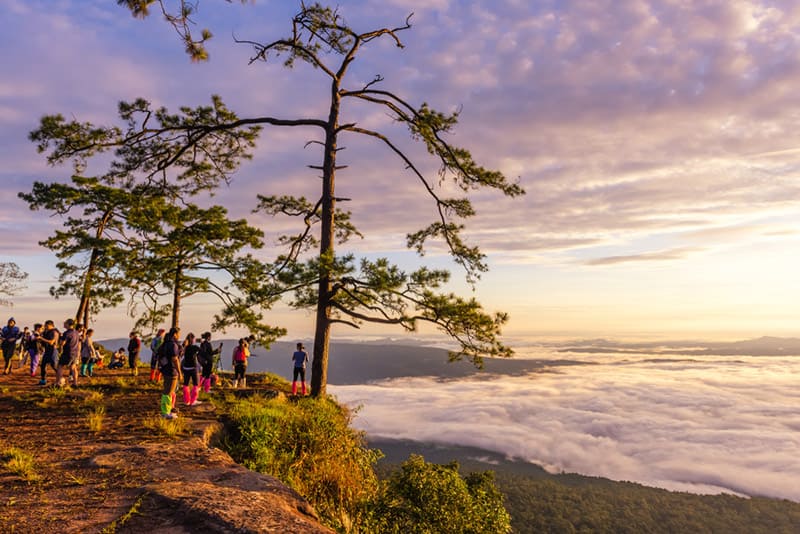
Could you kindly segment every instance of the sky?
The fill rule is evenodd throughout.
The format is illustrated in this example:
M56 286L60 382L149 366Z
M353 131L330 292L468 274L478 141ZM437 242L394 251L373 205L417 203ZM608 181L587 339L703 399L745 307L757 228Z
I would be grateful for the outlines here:
M461 114L450 141L471 150L478 162L520 182L528 194L515 200L485 191L472 196L478 214L467 222L466 238L486 253L490 269L473 290L487 309L508 311L511 318L504 331L511 336L740 339L763 335L795 335L800 302L799 184L800 132L795 126L800 115L800 5L793 1L718 0L476 1L439 0L345 1L336 2L346 21L359 31L401 25L412 11L412 28L400 34L405 49L379 40L353 64L350 87L361 87L380 73L382 85L411 102ZM42 319L42 313L70 316L76 307L72 301L54 301L47 292L57 276L53 254L36 244L57 229L59 220L29 210L16 193L29 190L33 181L66 181L69 167L49 167L26 136L46 113L106 124L114 122L117 101L143 97L170 108L205 104L216 93L240 116L325 117L326 79L303 65L288 71L279 62L247 64L252 50L232 39L267 42L286 35L299 2L200 2L196 25L213 30L209 63L192 64L173 30L156 15L139 21L108 0L5 0L0 3L0 162L0 261L13 261L30 274L27 288L6 311L25 324ZM387 256L409 269L421 263L452 268L456 280L464 278L435 248L421 260L405 250L405 236L434 220L433 208L416 181L384 147L347 137L340 157L349 167L337 176L338 193L353 199L347 206L365 237L347 249L372 257ZM315 148L303 148L313 131L265 130L253 157L214 199L275 237L271 220L249 214L257 194L304 194L315 198L318 181L306 165L319 163ZM436 173L435 162L391 125L383 112L347 108L351 120L395 135L428 173ZM309 337L313 332L313 316L276 309L267 319L288 327L290 337ZM124 335L132 322L122 307L99 316L96 325L111 337ZM184 310L185 322L203 323L215 308L198 298ZM452 289L468 294L473 289L457 281ZM333 336L355 334L338 326Z

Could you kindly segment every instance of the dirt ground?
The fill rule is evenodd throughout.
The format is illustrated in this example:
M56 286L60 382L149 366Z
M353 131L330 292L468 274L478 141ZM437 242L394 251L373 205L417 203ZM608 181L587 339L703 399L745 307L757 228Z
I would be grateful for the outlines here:
M178 399L179 417L173 422L159 417L160 384L148 381L147 371L133 377L130 370L97 369L93 378L81 378L77 387L55 388L53 372L49 371L48 386L37 386L38 378L19 368L16 361L11 375L0 375L0 529L4 533L174 532L331 532L317 523L314 511L302 498L273 478L253 473L233 463L229 456L211 445L222 427L213 403L201 393L202 404L187 407ZM14 464L12 460L15 451L30 463ZM258 381L250 379L249 392L259 390ZM222 385L212 395L222 395ZM247 391L235 390L239 396Z

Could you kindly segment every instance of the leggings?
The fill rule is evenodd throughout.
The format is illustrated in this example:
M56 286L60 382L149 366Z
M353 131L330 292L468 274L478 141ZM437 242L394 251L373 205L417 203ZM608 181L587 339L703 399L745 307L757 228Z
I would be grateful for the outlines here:
M294 367L293 374L293 382L297 380L298 376L300 377L302 382L305 382L305 368L301 367Z
M3 342L2 345L2 349L4 361L4 369L9 370L11 366L11 361L14 355L16 347L14 344Z
M188 368L183 368L183 386L188 386L191 380L192 386L197 386L199 382L198 377L198 372L196 368L186 369Z
M46 375L46 368L48 364L52 367L55 372L57 370L55 360L55 355L51 354L49 355L45 354L41 362L41 379L45 381Z
M234 368L235 374L235 380L243 379L245 378L246 368L246 364L242 363L236 363Z

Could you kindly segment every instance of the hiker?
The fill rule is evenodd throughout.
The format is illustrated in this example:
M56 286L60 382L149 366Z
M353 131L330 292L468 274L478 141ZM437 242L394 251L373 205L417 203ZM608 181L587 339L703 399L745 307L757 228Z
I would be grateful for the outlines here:
M186 338L183 345L183 357L181 361L181 369L183 376L183 396L184 404L191 406L201 403L198 399L199 373L199 366L198 355L200 350L199 346L195 344L195 334L189 333ZM189 382L193 383L190 389Z
M128 354L128 364L133 376L138 376L139 355L142 344L137 332L133 331L129 333Z
M108 366L108 369L120 369L124 368L126 361L126 356L124 348L120 347L113 355L112 353L111 361Z
M28 360L30 355L27 349L27 344L32 335L32 333L26 325L20 337L20 341L17 350L18 355L19 359L19 363L18 368L22 368Z
M56 386L61 387L65 385L65 373L69 378L71 383L77 385L78 379L78 359L80 356L81 344L80 335L75 328L75 319L67 319L64 323L64 331L61 335L59 342L61 349L61 354L58 358L58 364L56 367ZM75 371L73 377L73 367Z
M30 373L33 378L36 374L36 370L40 363L41 358L44 351L44 344L41 339L41 336L43 332L43 325L40 323L35 323L32 330L29 334L27 338L23 340L30 362Z
M160 328L155 336L150 343L151 356L150 367L150 374L149 381L158 381L160 378L160 374L158 370L158 360L157 353L159 346L163 343L166 329Z
M297 395L297 380L300 376L302 387L301 392L304 397L306 394L306 390L305 373L306 365L309 360L308 354L305 349L302 343L297 343L296 348L297 350L292 354L293 368L292 395Z
M93 376L93 368L98 358L96 349L95 349L92 338L94 330L89 328L85 333L84 340L81 350L81 365L80 376Z
M234 349L232 359L232 365L234 369L234 388L242 387L242 388L246 387L246 380L245 376L247 364L247 359L250 355L250 353L247 339L241 338Z
M7 325L2 328L2 341L0 344L2 350L4 361L4 370L3 374L11 374L11 362L16 349L17 343L21 336L21 333L19 329L16 325L15 319L12 317L8 319Z
M212 385L212 378L215 356L220 354L222 349L223 344L221 342L216 350L211 345L211 332L204 332L201 336L202 339L198 356L198 362L201 367L201 375L200 384L206 394L209 392Z
M41 374L42 379L39 381L39 385L43 386L47 385L47 366L53 367L53 371L57 371L56 362L56 349L58 345L58 341L61 336L61 334L56 327L55 323L49 319L44 322L44 331L41 336L41 340L44 345L44 354L42 355Z
M175 408L175 392L179 381L181 377L180 360L181 352L181 345L179 340L180 330L178 327L173 327L165 337L163 342L157 351L159 370L163 377L163 386L160 405L162 418L173 419L176 417Z

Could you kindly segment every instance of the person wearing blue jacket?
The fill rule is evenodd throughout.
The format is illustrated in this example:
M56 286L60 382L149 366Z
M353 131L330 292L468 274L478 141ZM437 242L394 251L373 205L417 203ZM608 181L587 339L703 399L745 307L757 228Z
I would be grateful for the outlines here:
M15 319L12 317L8 319L7 325L2 328L2 340L1 345L4 361L4 374L11 374L11 362L16 350L17 343L21 336L20 330L16 325Z

